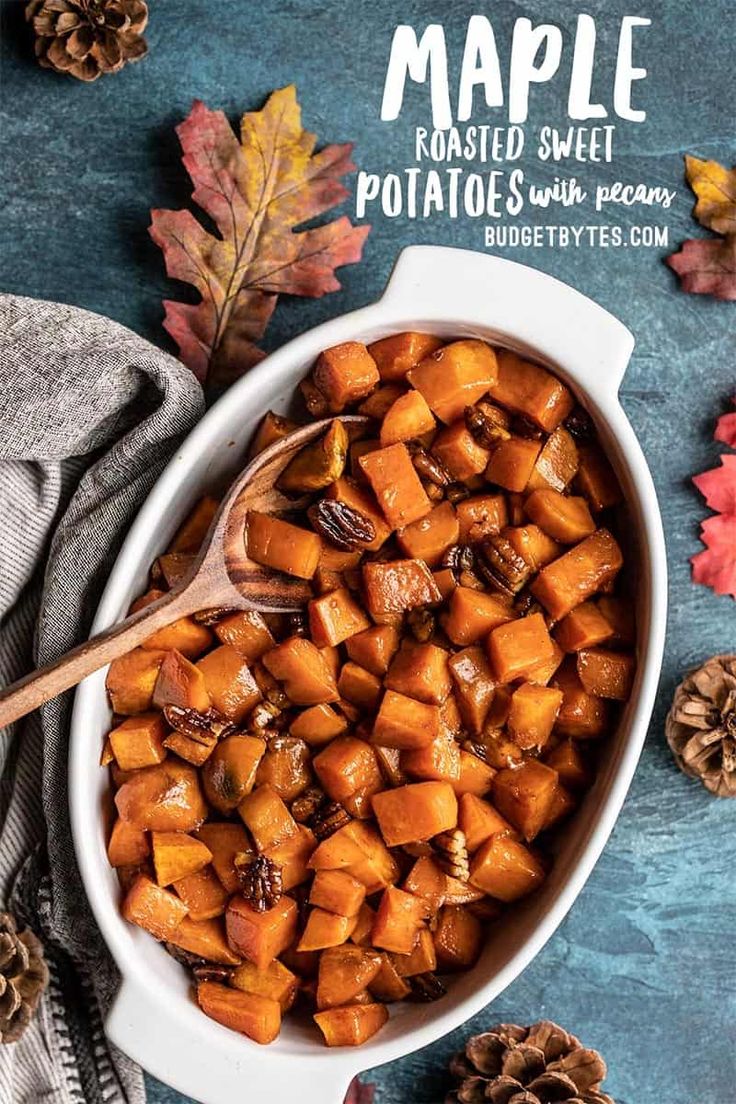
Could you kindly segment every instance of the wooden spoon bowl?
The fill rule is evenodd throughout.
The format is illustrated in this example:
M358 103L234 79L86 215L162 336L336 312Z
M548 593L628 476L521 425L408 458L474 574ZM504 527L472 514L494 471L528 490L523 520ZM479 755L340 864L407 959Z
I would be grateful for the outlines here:
M247 557L245 527L249 509L272 514L299 507L302 501L287 497L278 490L275 483L295 453L327 431L333 419L325 419L300 428L272 444L247 465L232 484L219 507L197 557L181 581L158 600L67 653L51 665L27 675L0 693L0 729L71 687L96 670L141 644L155 632L201 609L218 607L265 612L287 612L301 609L313 595L309 583L262 567ZM340 419L345 425L362 426L369 420L361 416L347 416Z

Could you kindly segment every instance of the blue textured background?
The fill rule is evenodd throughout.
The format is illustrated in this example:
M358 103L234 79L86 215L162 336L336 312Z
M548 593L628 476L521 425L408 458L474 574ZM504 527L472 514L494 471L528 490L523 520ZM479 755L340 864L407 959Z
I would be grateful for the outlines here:
M375 1104L436 1104L443 1099L445 1061L466 1032L505 1018L524 1023L551 1016L603 1051L609 1063L608 1089L621 1104L719 1104L734 1099L736 1022L734 829L736 802L716 801L676 771L663 740L663 717L681 671L713 653L736 648L734 603L691 584L687 557L698 549L697 525L705 510L687 477L712 465L717 453L708 434L736 385L736 306L682 295L657 250L518 250L511 253L572 283L620 316L636 334L637 346L621 395L653 470L664 513L671 573L668 645L659 700L643 758L621 819L598 867L566 922L524 975L466 1029L369 1076L379 1085ZM195 96L232 114L258 107L270 89L296 81L307 125L326 140L355 140L358 165L376 172L409 164L412 123L427 123L424 94L412 90L400 122L382 125L377 118L388 46L394 23L444 21L454 63L459 61L464 23L475 10L492 15L502 58L507 59L509 30L519 14L563 25L567 48L578 7L569 3L387 3L351 4L223 0L152 0L148 59L90 87L39 69L33 63L19 3L3 2L1 279L3 289L75 303L106 314L163 343L161 298L176 293L146 232L150 206L183 206L188 196L173 129ZM670 212L622 210L613 221L667 224L673 244L698 232L690 217L691 197L681 178L683 151L735 162L733 82L736 35L733 2L591 3L583 9L597 16L601 62L595 89L608 104L620 15L650 15L654 24L637 38L637 62L649 68L649 78L637 86L634 100L649 111L645 125L620 125L614 166L575 166L580 180L641 180L679 189ZM481 228L470 221L391 222L375 215L362 266L342 270L343 291L318 302L282 301L268 334L271 345L378 295L399 246L419 241L482 247ZM530 123L564 124L565 88L563 81L533 94ZM151 1080L150 1100L169 1104L185 1099ZM538 182L553 178L555 166L527 166Z

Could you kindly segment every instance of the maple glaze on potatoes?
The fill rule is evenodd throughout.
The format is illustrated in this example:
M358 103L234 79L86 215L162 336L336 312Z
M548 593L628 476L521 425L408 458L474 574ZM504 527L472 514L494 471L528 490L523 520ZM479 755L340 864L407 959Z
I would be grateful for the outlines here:
M550 865L544 841L575 808L595 776L596 752L633 685L634 610L621 581L623 562L614 509L622 497L612 469L568 388L548 370L476 339L450 340L404 332L367 346L352 341L324 351L301 389L315 409L363 413L371 421L348 435L339 421L292 460L279 486L296 504L279 517L253 512L247 520L247 554L265 567L311 581L313 596L303 617L212 611L186 619L110 666L107 685L116 716L102 756L112 775L117 813L107 852L125 890L122 913L189 961L217 964L217 978L195 969L198 1003L207 1015L263 1044L277 1037L283 1015L306 1008L328 1046L360 1045L382 1027L389 1002L442 996L441 976L474 967L490 924L505 923L505 909L543 883ZM215 506L206 498L183 524L139 604L176 582L180 558L193 556ZM269 413L254 437L253 455L296 424Z

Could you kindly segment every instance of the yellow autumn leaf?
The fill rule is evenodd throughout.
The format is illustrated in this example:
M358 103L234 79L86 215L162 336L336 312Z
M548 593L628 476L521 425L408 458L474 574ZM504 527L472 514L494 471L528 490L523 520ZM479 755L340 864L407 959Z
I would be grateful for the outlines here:
M716 161L699 159L689 155L685 156L687 180L697 197L694 213L699 222L706 228L725 235L736 232L736 167L728 169Z

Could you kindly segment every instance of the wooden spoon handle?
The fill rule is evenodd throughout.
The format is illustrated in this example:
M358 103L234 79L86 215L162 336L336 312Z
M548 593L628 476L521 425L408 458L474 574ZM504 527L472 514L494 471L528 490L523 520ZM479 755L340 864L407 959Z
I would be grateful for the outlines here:
M90 674L139 645L154 633L207 604L202 599L201 589L192 584L179 589L173 590L106 631L94 636L51 664L24 677L0 692L0 728L5 727L76 684Z

